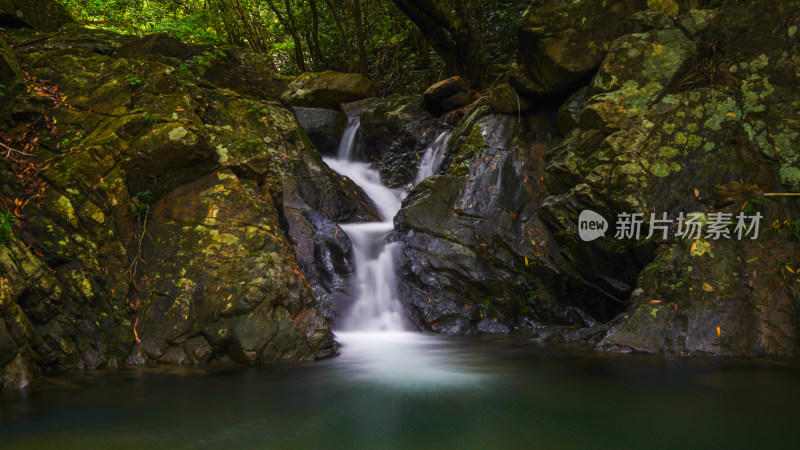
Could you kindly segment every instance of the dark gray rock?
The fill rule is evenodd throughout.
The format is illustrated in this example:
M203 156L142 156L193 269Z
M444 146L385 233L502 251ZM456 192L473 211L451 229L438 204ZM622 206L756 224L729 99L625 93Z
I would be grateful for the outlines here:
M363 109L360 118L361 147L367 160L375 163L383 181L390 187L403 187L414 181L421 157L439 132L447 128L440 122L435 120L428 112L424 110L415 98L396 95L391 96L371 103Z
M312 142L322 154L329 154L336 152L347 122L347 116L341 112L327 109L315 108L295 107L294 110L297 116L298 121Z

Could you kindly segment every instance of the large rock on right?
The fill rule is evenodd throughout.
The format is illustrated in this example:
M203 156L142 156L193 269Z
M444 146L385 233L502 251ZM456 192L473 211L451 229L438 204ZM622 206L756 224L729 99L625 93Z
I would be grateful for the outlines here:
M759 186L759 192L797 192L800 187L800 160L798 156L798 60L794 56L800 49L796 26L784 19L800 15L800 4L788 1L773 2L739 1L711 10L692 10L672 21L651 22L647 27L616 39L588 89L589 99L582 103L577 125L547 156L550 163L543 177L551 195L544 203L540 214L563 250L579 255L594 246L596 254L635 252L645 261L628 299L631 307L595 335L598 348L609 351L744 356L761 355L795 357L800 353L800 314L798 270L800 205L794 198L715 197L712 193L732 184ZM589 209L604 215L613 222L608 237L587 244L577 238L579 212ZM614 218L621 213L641 213L644 218L641 239L616 237L620 226ZM739 213L762 214L758 239L741 238L733 232ZM677 236L679 215L693 214L703 226L701 235ZM672 228L667 238L647 236L652 212L659 218L666 214ZM711 214L727 214L732 221L726 238L708 234L708 223L720 217ZM614 266L613 271L636 270L636 264ZM608 272L608 268L585 266L581 271Z

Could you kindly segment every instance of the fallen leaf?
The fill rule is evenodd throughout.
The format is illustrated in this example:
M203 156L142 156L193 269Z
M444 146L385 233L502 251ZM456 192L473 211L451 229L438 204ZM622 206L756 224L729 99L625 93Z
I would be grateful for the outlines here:
M702 289L707 292L711 292L715 290L714 289L710 284L706 283L705 282L702 286Z
M650 303L653 304L661 303L661 300L650 300Z
M700 194L698 189L696 188L695 187L694 192L695 196L699 198L699 194Z
M721 331L721 329L718 325L716 328L717 336L720 337Z

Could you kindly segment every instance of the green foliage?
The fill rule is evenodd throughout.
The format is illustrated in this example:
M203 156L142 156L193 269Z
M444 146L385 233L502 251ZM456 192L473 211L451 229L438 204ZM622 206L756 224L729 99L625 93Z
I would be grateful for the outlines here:
M150 203L152 199L152 194L149 190L147 191L139 192L134 195L136 206L136 210L134 214L137 217L146 217L149 212L150 207Z
M6 90L6 86L2 84L0 84L0 97L2 97L6 96L4 92L2 91Z
M794 220L787 218L777 219L767 228L774 234L794 239L800 242L800 219Z
M162 121L163 119L160 115L156 114L152 115L148 113L145 113L144 119L147 124L152 127L153 126L158 123Z
M535 310L534 306L538 303L545 298L543 294L537 291L532 290L527 292L527 299L520 299L518 303L519 311L520 315L525 316L533 314Z
M136 77L132 77L127 80L128 81L130 85L135 86L141 83L142 81L142 80Z
M658 267L660 263L669 252L667 249L659 258L645 266L645 269L654 268L658 268Z
M297 74L301 71L294 51L299 42L303 65L310 70L358 71L356 20L353 14L353 0L333 1L317 0L315 10L307 0L270 1L253 0L62 0L74 17L86 26L135 35L169 32L189 43L218 45L225 43L248 46L272 59L280 73ZM366 52L369 76L386 90L394 92L419 91L439 79L444 61L425 42L416 26L389 0L360 0L362 14L360 20L364 33L363 46ZM507 65L513 60L517 22L531 1L527 0L432 0L454 11L470 24L471 32L487 56L487 64ZM186 62L181 75L185 82L195 68L202 71L209 55L203 55L200 60ZM289 17L290 13L294 23L294 37Z
M531 302L535 302L540 300L543 298L543 294L540 293L536 291L530 291L527 293L528 297L528 298Z
M751 216L756 214L760 210L759 206L765 206L769 204L771 200L762 196L761 198L754 199L746 202L743 207L742 210L746 215Z
M198 80L203 76L207 68L218 58L226 56L225 52L221 50L215 51L204 51L201 55L196 55L191 58L184 61L177 69L178 81L183 82L191 78Z
M488 298L483 299L479 305L479 313L481 319L490 315L497 315L497 310L495 306L491 297L486 297Z
M0 213L0 242L6 244L10 243L13 236L11 227L19 223L19 220L9 212L4 213Z

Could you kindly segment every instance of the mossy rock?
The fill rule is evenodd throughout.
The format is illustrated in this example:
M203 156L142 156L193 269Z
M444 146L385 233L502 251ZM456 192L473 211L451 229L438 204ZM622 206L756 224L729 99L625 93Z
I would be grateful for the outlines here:
M312 107L339 110L341 104L376 96L377 90L374 84L368 79L359 74L328 71L318 73L310 72L302 74L289 84L289 100L293 106Z
M75 22L65 7L55 0L0 0L0 15L7 16L18 25L29 26L35 29L47 32L52 32L57 30L65 24Z
M520 21L518 58L525 75L530 81L530 94L552 94L557 93L577 80L593 72L602 61L612 41L624 28L626 20L634 13L647 8L646 0L580 0L568 1L538 2L528 8Z

